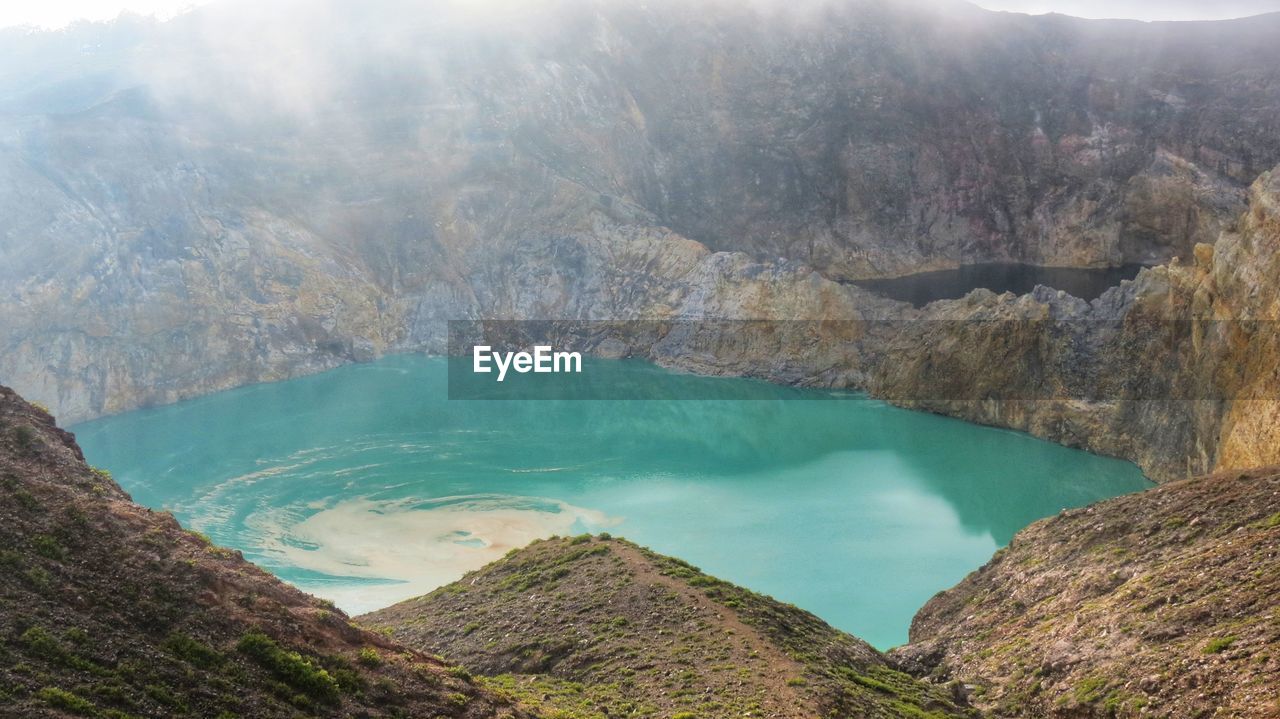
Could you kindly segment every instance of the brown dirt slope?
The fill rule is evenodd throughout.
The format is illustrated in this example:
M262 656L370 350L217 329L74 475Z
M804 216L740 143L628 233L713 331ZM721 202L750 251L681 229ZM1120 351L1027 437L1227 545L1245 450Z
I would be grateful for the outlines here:
M703 574L696 567L604 535L554 539L535 543L430 594L357 618L362 623L390 631L392 637L425 652L447 648L451 657L513 695L542 704L566 717L820 717L945 717L970 715L946 693L895 670L870 646L803 611Z
M464 672L352 625L343 613L282 583L232 552L212 545L200 536L183 530L171 516L137 506L106 473L88 467L72 435L55 427L52 417L0 386L0 717L82 716L107 718L188 716L216 718L326 716L379 717L420 716L458 717L523 716L527 714L475 684Z
M1280 467L1222 474L1167 485L1040 521L1019 533L1009 547L955 587L934 597L914 618L910 645L899 651L899 658L915 660L942 680L957 679L976 686L974 703L1000 717L1280 717Z

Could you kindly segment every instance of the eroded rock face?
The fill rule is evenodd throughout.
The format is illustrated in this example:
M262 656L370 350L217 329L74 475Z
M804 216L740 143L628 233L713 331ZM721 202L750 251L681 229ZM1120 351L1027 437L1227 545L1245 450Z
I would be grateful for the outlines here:
M1235 472L1171 484L1039 521L1016 535L1010 546L958 585L935 596L913 619L910 643L894 655L940 681L960 680L971 686L974 702L993 716L1022 717L1202 716L1273 717L1280 709L1280 660L1274 653L1280 630L1276 622L1280 585L1280 473L1275 469Z
M1156 480L1183 478L1224 468L1244 468L1280 462L1276 417L1280 401L1280 351L1276 284L1280 271L1280 172L1265 173L1251 188L1249 212L1213 246L1199 245L1194 262L1152 269L1089 304L1042 288L1023 297L976 292L964 300L931 304L921 316L931 321L911 325L889 345L891 357L869 384L873 391L905 404L991 424L1022 429L1053 440L1135 460ZM985 396L1027 398L1019 401L982 401Z
M993 14L959 3L932 7L877 2L758 4L613 3L569 0L530 11L517 3L478 17L445 5L420 22L407 21L393 6L330 4L302 13L204 11L161 25L135 21L7 38L13 73L0 92L0 183L0 375L71 421L252 382L288 377L391 351L438 349L444 319L665 315L707 293L773 317L778 308L726 298L708 283L724 262L801 263L832 279L890 275L988 259L1084 266L1185 257L1241 211L1245 184L1280 158L1275 122L1276 18L1194 25L1107 23ZM746 258L707 260L708 251L741 252Z

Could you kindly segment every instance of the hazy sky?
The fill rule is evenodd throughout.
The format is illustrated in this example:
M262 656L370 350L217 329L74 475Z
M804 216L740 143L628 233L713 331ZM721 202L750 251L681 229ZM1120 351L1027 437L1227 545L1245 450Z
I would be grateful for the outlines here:
M1192 20L1234 18L1280 11L1280 0L1147 0L974 0L979 5L989 9L1033 13L1056 12L1080 17L1097 18L1126 18L1146 20Z
M1280 0L1126 0L976 0L979 5L992 9L1034 13L1057 12L1084 17L1114 17L1155 20L1215 19L1244 16L1280 10ZM124 11L168 17L194 5L205 4L211 0L34 0L27 2L0 1L0 26L30 25L48 28L57 28L79 19L100 20L112 19Z

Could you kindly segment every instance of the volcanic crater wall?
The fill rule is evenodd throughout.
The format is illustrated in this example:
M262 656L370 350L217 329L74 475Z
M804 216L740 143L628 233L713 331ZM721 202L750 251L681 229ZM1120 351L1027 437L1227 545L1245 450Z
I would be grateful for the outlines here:
M986 13L964 3L710 3L567 1L539 6L503 5L483 18L448 3L423 20L407 22L396 4L318 4L307 13L206 8L165 23L125 20L55 33L6 34L2 59L16 70L0 82L0 340L0 377L70 422L254 382L282 379L396 351L441 351L445 319L825 319L1128 316L1134 312L1261 312L1260 298L1275 296L1256 239L1269 236L1270 184L1256 191L1245 221L1249 183L1280 159L1278 16L1220 23L1142 24ZM1189 412L1184 406L1058 402L1030 407L1009 403L926 406L1136 459L1159 477L1257 458L1265 421L1229 402ZM746 352L707 336L705 352L672 340L650 353L665 363L805 383L850 385L912 397L940 396L923 364L884 359L913 356L940 324L923 323L911 331L843 336L840 343L785 336ZM843 283L986 260L1093 267L1176 259L1183 264L1150 273L1093 308L1042 294L1014 300L978 295L917 313ZM1005 362L974 381L1026 385ZM1201 252L1221 235L1236 244ZM1059 353L1059 363L1098 360Z

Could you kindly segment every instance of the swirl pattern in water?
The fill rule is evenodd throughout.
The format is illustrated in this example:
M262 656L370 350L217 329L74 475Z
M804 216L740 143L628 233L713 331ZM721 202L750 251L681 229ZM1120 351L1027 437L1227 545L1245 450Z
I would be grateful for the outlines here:
M428 591L539 537L606 530L687 560L713 574L801 606L883 648L903 642L912 614L924 601L980 565L1020 527L1061 509L1144 488L1148 483L1133 465L1046 443L1023 435L899 409L851 395L831 402L829 393L780 387L752 380L680 376L641 362L589 360L583 374L596 382L625 382L650 389L655 400L573 401L448 401L444 359L400 356L286 382L248 387L173 405L96 420L74 428L91 463L106 467L141 504L171 510L183 522L303 588L356 614ZM733 400L672 400L672 387L692 382L702 397L719 392Z

